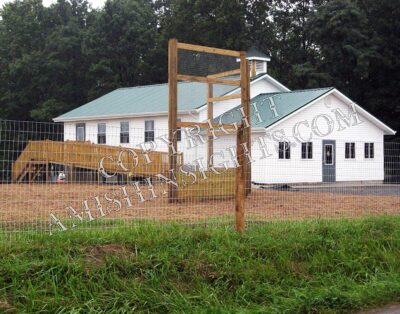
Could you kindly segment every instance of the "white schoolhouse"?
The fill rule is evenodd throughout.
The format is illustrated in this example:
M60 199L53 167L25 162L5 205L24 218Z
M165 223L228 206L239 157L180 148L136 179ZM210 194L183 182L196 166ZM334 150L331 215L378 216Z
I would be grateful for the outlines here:
M251 155L252 169L252 181L256 183L304 183L346 181L382 181L384 177L384 135L394 135L395 131L364 110L335 88L324 88L292 91L272 77L267 72L269 57L253 48L247 54L254 68L250 82L252 139ZM165 141L168 133L168 83L161 84L118 89L53 119L64 124L64 141L88 141L99 144L166 151L168 147ZM213 156L207 156L207 143L198 138L194 141L190 130L182 130L178 135L178 150L183 153L184 164L208 166L208 158L212 157L214 165L221 167L234 167L233 154L236 139L235 135L224 135L213 141ZM202 122L207 120L207 85L202 83L183 82L178 84L178 118L182 121L193 121ZM241 120L240 99L233 99L215 104L213 112L215 122L234 123ZM214 97L238 93L238 89L234 87L218 85L214 87Z

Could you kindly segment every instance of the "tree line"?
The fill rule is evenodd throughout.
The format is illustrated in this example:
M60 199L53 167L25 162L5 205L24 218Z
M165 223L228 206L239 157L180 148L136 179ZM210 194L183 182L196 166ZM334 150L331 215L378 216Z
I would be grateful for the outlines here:
M394 129L400 129L400 60L400 2L391 0L150 0L107 0L102 9L93 9L86 0L60 0L48 7L43 6L42 0L19 0L5 4L0 10L0 119L49 121L56 116L79 106L116 88L167 82L167 39L174 37L180 41L238 50L245 50L253 44L272 57L268 72L291 89L334 86Z

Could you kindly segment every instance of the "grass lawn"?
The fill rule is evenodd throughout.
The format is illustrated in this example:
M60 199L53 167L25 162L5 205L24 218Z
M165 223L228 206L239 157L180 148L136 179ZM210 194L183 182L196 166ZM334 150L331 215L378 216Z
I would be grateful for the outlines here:
M243 235L238 235L229 227L220 226L200 227L179 226L170 224L156 225L145 223L128 228L120 227L113 231L99 229L88 233L79 230L60 232L52 236L32 236L30 240L9 241L0 236L0 312L37 313L116 313L142 312L163 313L171 312L183 313L340 313L400 300L400 218L394 216L354 220L289 222L276 222L250 226Z

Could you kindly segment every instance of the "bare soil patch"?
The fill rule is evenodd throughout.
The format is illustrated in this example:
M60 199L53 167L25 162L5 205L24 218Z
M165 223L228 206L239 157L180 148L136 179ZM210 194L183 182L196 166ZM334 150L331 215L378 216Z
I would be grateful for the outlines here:
M5 313L15 313L17 312L15 308L12 306L10 304L7 299L0 299L0 312Z
M383 307L366 310L357 313L360 314L396 314L400 313L400 304L396 304L398 303L394 304L390 304Z
M114 256L118 257L120 259L129 258L127 257L132 256L132 252L130 252L122 246L117 244L106 244L100 245L90 246L85 248L86 264L90 269L94 266L101 266L106 262L107 257Z

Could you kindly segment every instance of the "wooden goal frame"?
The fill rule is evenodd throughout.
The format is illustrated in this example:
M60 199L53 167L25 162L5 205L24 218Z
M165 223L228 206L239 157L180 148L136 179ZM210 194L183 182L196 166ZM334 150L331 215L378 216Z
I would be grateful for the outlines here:
M169 90L168 115L169 142L173 145L169 147L169 158L170 180L173 180L173 176L177 171L177 139L174 135L179 127L199 126L203 128L210 128L209 123L189 122L178 122L177 118L178 112L178 81L189 81L207 83L207 117L211 122L213 119L213 110L214 102L235 99L241 99L244 115L247 120L249 125L245 126L243 120L240 124L236 131L237 153L238 162L240 166L236 168L235 210L236 224L236 231L241 232L245 229L244 206L245 199L251 190L251 165L245 158L245 146L250 153L251 151L250 77L249 65L245 52L209 47L178 42L177 39L170 39L168 50L168 86ZM206 76L197 76L178 74L178 49L221 55L229 57L236 57L240 62L240 69L223 72ZM213 84L222 84L240 87L240 92L232 95L214 97L213 92ZM168 194L169 202L176 202L178 191L176 186L170 184ZM208 135L208 157L213 154L213 147L212 136ZM240 79L223 79L228 76L240 74ZM222 125L226 129L232 129L232 125Z

